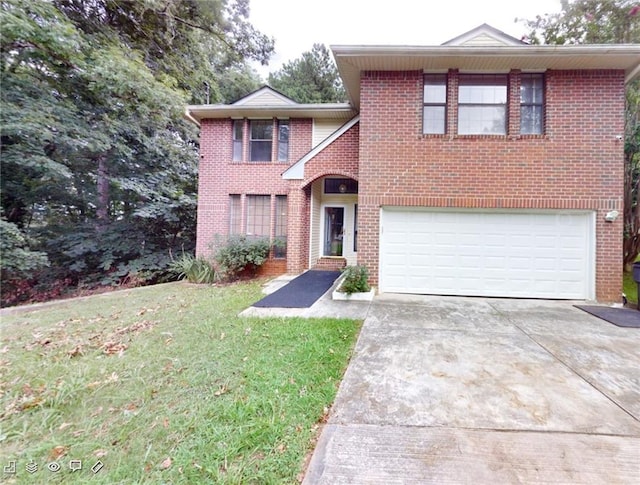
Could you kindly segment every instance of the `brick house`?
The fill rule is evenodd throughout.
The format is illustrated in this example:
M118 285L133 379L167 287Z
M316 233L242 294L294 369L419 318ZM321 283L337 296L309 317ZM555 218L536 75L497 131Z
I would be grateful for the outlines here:
M208 255L214 235L240 234L261 235L287 244L274 249L265 270L269 273L299 273L309 268L360 264L368 267L371 281L381 292L575 299L620 300L622 267L623 151L625 84L640 76L640 45L533 46L524 43L485 24L440 46L335 46L331 47L350 102L337 104L299 104L266 86L232 104L187 106L186 116L201 127L197 245L197 254Z

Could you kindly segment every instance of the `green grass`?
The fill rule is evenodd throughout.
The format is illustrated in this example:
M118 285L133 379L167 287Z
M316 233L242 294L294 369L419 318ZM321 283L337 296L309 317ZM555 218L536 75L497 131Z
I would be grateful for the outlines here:
M360 327L359 321L327 319L243 319L236 314L261 297L259 282L220 287L169 284L103 295L28 312L3 315L0 349L0 390L2 397L0 440L4 461L18 460L17 483L90 483L94 484L135 483L218 483L239 484L297 483L304 466L305 457L311 450L320 424L333 400ZM83 460L83 471L70 472L68 464L71 459ZM35 475L27 474L24 467L31 459L41 466ZM46 470L45 464L56 459L63 467L57 474ZM99 458L106 466L95 476L89 469Z
M629 302L637 304L637 287L632 274L633 273L625 272L623 274L623 290Z

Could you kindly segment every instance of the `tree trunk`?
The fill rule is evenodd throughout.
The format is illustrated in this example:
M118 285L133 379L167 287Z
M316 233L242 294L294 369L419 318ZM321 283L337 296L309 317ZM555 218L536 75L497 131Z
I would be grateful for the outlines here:
M625 270L630 271L631 265L640 253L640 213L638 203L638 192L640 176L637 164L634 161L633 152L625 157L624 202L624 228L623 261Z
M106 156L101 155L97 157L98 168L97 175L97 208L96 213L98 226L103 227L108 224L109 212L108 210L109 206L109 184L110 184L107 166Z

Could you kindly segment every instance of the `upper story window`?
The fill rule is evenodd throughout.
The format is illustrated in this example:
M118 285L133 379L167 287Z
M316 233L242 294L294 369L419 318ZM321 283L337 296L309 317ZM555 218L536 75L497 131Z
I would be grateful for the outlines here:
M232 135L233 143L233 162L240 162L245 161L252 162L270 162L274 161L287 162L289 155L289 120L279 120L271 119L251 120L243 119L241 120L233 120L233 131Z
M489 75L461 74L459 78L458 107L458 133L463 135L470 134L480 134L501 135L506 134L507 108L507 75Z
M289 135L289 120L278 120L278 162L286 162L288 159Z
M521 74L520 101L520 130L521 134L542 134L544 129L544 74Z
M233 120L233 161L241 161L242 159L243 138L244 120Z
M446 124L447 82L447 74L424 74L423 104L423 134L444 134Z
M273 124L273 120L250 120L250 135L249 158L250 161L271 161L272 157L272 146Z

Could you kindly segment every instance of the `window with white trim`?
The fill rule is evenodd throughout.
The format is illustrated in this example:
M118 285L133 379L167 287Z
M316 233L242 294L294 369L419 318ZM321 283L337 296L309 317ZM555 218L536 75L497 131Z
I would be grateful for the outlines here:
M472 74L460 74L459 78L458 99L458 134L467 135L505 135L507 130L507 91L508 75Z
M533 74L521 74L520 97L520 134L542 134L544 131L544 75L539 73Z
M447 74L424 74L423 99L423 134L444 134L446 127L447 84Z
M289 120L271 119L243 119L241 120L233 120L232 129L232 158L233 162L288 162L289 156L289 141L290 125ZM248 135L246 140L244 133Z

